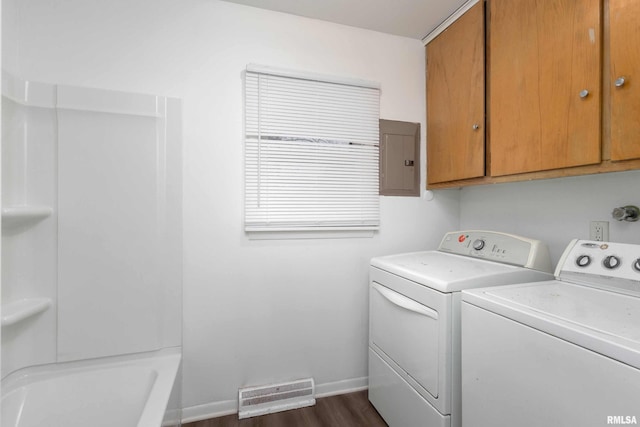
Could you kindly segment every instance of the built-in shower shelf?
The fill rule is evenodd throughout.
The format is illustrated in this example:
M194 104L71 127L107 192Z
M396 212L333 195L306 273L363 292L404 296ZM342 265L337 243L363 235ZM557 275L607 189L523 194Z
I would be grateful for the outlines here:
M12 325L45 311L51 307L52 303L51 299L47 298L26 298L2 305L1 318L1 326L7 326Z
M10 206L2 208L2 217L3 225L9 226L23 224L40 221L52 215L53 209L47 206L25 205L19 206Z

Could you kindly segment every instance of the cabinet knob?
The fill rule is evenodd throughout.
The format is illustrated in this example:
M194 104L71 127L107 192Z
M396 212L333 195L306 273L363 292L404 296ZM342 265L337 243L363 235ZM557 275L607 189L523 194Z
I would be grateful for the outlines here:
M480 127L480 125L478 124L473 124L472 129L474 130L478 130Z
M585 98L589 95L589 91L585 89L584 89L579 92L580 99L581 98Z
M626 81L624 76L620 76L622 77L618 77L615 81L615 85L616 87L620 87L624 86L624 85Z

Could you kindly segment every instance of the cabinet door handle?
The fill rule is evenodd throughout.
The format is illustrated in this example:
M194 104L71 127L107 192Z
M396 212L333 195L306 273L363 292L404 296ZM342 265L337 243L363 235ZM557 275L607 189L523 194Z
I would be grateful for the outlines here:
M617 87L621 87L625 85L626 80L624 76L620 76L622 77L618 77L615 81L615 86Z
M478 124L473 124L472 129L474 130L478 130L480 127L480 125Z
M584 89L579 92L580 99L581 98L585 98L589 95L589 91L586 89Z

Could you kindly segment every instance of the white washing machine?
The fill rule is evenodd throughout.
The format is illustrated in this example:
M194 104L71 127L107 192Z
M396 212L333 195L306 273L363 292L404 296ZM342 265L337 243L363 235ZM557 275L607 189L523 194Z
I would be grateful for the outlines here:
M577 427L640 424L640 245L574 240L566 249L555 272L556 280L462 292L462 344L463 426L468 427Z
M542 242L508 234L486 231L459 231L446 233L437 250L378 257L371 260L370 277L369 393L369 399L390 427L460 427L460 290L493 285L548 280L553 278L548 250Z

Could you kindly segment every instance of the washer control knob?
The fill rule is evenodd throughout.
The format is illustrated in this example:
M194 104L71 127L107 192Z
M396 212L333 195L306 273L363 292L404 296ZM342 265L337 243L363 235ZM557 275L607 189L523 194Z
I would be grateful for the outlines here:
M580 255L576 260L576 265L579 267L587 267L591 262L591 257L588 255Z
M633 262L633 269L638 272L640 272L640 257Z
M620 259L613 255L609 255L611 256L607 256L603 261L603 264L605 268L610 269L614 269L620 266Z
M483 249L485 245L485 241L481 239L475 239L473 243L473 249L477 250L479 251Z

